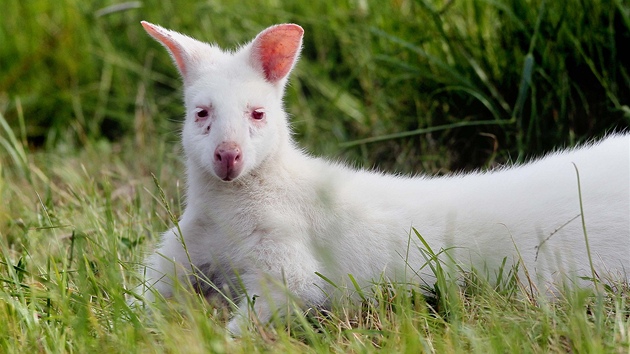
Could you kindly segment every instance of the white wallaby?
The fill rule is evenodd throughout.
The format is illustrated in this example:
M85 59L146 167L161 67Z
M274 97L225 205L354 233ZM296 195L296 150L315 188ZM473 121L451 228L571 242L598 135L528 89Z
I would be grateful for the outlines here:
M252 42L231 53L144 21L145 30L168 49L183 78L186 115L182 135L188 179L185 211L176 227L164 233L160 248L146 260L146 285L165 297L172 296L174 283L187 279L207 294L219 290L232 293L239 306L227 329L237 335L254 315L262 324L286 310L289 300L297 300L301 306L326 306L335 292L328 280L342 287L366 286L379 279L408 282L430 282L420 240L412 231L413 227L433 250L450 248L450 254L462 267L497 269L505 257L513 264L519 262L538 285L547 286L567 277L593 276L590 271L628 281L630 261L630 134L617 134L581 147L553 153L532 163L487 172L441 177L404 177L353 169L307 155L294 144L282 102L285 84L301 50L303 29L296 24L281 24L264 29ZM589 262L582 219L585 223L593 266ZM142 294L151 302L156 294L145 289Z

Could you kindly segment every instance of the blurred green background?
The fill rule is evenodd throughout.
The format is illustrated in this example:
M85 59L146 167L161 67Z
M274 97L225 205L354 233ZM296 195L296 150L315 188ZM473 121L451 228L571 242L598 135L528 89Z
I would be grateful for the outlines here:
M556 147L575 143L630 126L630 0L417 0L293 1L271 0L252 2L222 1L161 1L3 0L0 6L0 112L31 149L49 149L63 145L76 149L101 141L132 140L140 152L155 138L176 143L182 114L180 81L167 53L143 31L139 20L146 20L231 49L252 39L259 31L275 23L296 22L305 28L304 52L287 89L286 103L298 141L313 153L347 160L356 165L407 172L456 170L493 165L540 154Z

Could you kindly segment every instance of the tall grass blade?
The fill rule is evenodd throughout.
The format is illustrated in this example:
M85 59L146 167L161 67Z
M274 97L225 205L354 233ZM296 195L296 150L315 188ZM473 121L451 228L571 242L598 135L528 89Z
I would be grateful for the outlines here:
M594 284L596 290L599 294L599 282L597 277L593 263L589 240L588 239L588 235L585 218L582 198L582 194L580 178L578 167L573 163L574 168L576 173L578 193L579 200L580 214L584 239L591 273L592 279L591 279Z
M2 114L0 112L0 133L4 132L4 136L0 135L0 146L2 146L22 175L26 177L29 182L32 182L29 164L27 154L23 144L18 139Z
M519 122L519 127L522 127L522 113L532 81L532 76L535 63L534 57L532 53L528 53L525 57L521 75L521 80L519 85L519 89L517 98L512 115L512 119Z
M367 299L364 293L363 289L361 289L361 288L356 280L352 274L347 274L347 275L351 282L356 292L364 302L368 300Z
M440 131L462 127L492 125L503 125L512 124L513 120L490 120L488 121L464 121L443 125L417 129L415 130L402 132L367 138L346 142L338 145L342 148L347 148L359 145L372 143L395 139L405 138L411 136L418 135Z

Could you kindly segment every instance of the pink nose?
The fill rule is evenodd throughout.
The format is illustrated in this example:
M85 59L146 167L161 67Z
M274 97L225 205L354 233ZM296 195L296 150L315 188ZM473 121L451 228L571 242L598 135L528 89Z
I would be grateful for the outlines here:
M234 142L223 142L216 147L214 154L214 170L218 177L226 181L231 181L239 175L242 169L242 155L241 150L238 144Z

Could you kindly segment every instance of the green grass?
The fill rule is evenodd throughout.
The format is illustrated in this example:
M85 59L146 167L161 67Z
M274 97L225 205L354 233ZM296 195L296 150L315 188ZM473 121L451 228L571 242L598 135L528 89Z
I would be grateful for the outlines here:
M473 274L458 273L460 279L451 279L432 262L438 281L427 285L434 295L423 297L419 287L380 284L364 291L367 301L359 306L342 300L327 313L292 313L289 318L233 341L224 331L227 309L213 307L184 289L180 298L150 312L127 308L124 289L135 283L133 269L170 223L165 203L180 215L184 182L177 132L182 115L179 78L165 51L145 34L138 22L144 19L233 49L272 23L297 22L306 29L304 53L287 90L287 106L300 144L314 153L347 160L357 165L403 172L446 172L463 168L477 168L542 153L554 147L575 143L630 125L630 59L625 48L630 40L630 5L627 0L575 1L476 0L466 1L264 1L252 6L223 1L184 2L158 1L130 2L116 12L101 11L114 2L4 0L0 3L0 222L0 352L404 352L628 352L630 348L630 285L616 282L597 295L593 289L566 289L554 303L532 294L526 279L516 279L505 269L496 288ZM160 199L152 174L164 190L165 200Z

